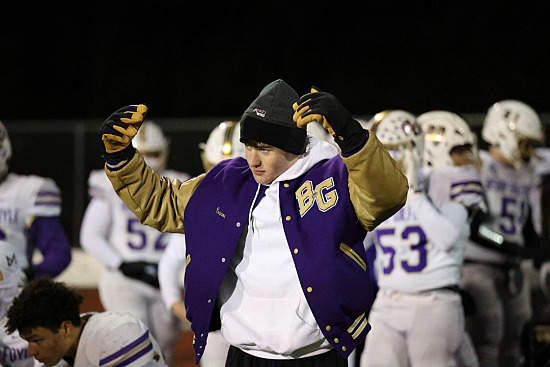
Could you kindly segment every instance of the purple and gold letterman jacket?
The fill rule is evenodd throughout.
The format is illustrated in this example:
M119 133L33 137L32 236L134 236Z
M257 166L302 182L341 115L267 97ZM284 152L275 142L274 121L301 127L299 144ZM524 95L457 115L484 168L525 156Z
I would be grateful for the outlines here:
M408 187L405 177L376 137L371 135L364 146L349 157L338 156L320 162L300 177L280 183L280 207L284 230L304 294L319 326L327 340L346 358L370 330L365 315L374 301L363 242L367 230L372 230L405 204ZM260 186L254 179L246 161L241 158L223 161L206 174L183 183L162 178L147 167L137 151L131 160L114 166L106 165L106 171L116 192L141 221L161 231L186 233L187 251L185 285L184 291L187 315L195 335L194 346L196 364L200 359L205 346L208 332L219 328L219 309L216 304L219 289L240 237L247 226L249 214L254 203Z

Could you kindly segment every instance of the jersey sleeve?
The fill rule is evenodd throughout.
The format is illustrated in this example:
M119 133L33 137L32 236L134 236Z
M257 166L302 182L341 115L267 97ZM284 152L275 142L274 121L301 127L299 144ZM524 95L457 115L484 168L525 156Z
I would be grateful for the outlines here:
M41 253L43 258L41 262L37 264L33 264L36 272L36 276L46 275L52 278L57 276L69 266L72 256L71 247L64 230L60 222L58 217L36 217L30 228L29 233L30 240Z
M117 269L122 262L122 257L116 249L111 244L108 239L111 228L111 210L108 201L94 196L89 203L84 214L80 230L80 246L102 262L107 267L111 269Z
M91 199L109 200L109 195L113 190L113 189L108 179L103 170L93 170L90 174L88 180L88 194Z
M89 360L94 360L97 352L95 343L99 349L99 360L97 366L101 367L112 366L140 367L145 366L164 366L163 358L156 342L145 325L129 315L125 314L117 314L116 327L112 327L109 333L103 333L103 338L95 340L91 343L87 352Z
M141 154L137 150L134 156L128 161L124 161L114 165L106 163L105 171L115 191L126 205L136 216L141 223L152 227L162 232L184 233L184 212L193 192L203 179L205 174L199 176L183 182L176 180L167 180L147 166Z
M182 271L184 271L186 263L186 250L185 235L179 234L172 234L168 244L164 251L159 263L159 271L158 276L162 298L166 306L169 311L174 303L182 301L181 292L181 287Z
M34 187L30 191L36 192L33 205L30 211L31 216L36 217L46 217L59 216L61 213L61 194L60 190L56 184L52 179L35 176L29 176L29 183Z
M550 148L546 147L538 148L535 150L536 158L531 161L534 165L535 173L538 177L550 174Z
M451 167L433 171L428 178L429 182L428 187L428 195L436 207L441 209L442 205L450 201L456 202L461 204L468 208L476 207L483 201L483 189L479 172L472 166L464 166L462 167Z
M467 230L467 219L468 217L466 209L461 204L450 202L443 204L441 211L435 208L426 195L422 194L409 203L414 208L421 226L425 230L433 245L444 251L449 251L456 243L461 243L460 238L465 236L463 232Z
M365 250L366 251L367 251L372 247L374 246L374 233L372 232L368 232L363 242L363 243Z

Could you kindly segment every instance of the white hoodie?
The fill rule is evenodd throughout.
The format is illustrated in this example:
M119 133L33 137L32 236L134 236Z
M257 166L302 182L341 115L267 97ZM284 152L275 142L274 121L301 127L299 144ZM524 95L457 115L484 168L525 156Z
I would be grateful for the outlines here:
M332 348L323 335L316 322L302 291L283 228L279 199L279 183L301 176L321 160L330 159L338 154L338 150L332 145L309 134L309 143L305 152L295 164L277 178L266 189L264 198L255 198L260 201L250 214L246 239L241 238L221 287L219 297L221 308L222 334L230 344L237 347L254 356L271 359L292 359L306 357L326 352Z

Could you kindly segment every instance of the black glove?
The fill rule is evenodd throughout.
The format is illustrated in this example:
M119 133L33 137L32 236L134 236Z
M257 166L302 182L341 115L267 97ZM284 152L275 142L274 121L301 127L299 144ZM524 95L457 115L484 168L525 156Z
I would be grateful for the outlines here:
M517 257L521 256L524 250L523 248L516 244L506 240L499 234L491 230L491 229L484 224L490 222L492 218L486 203L482 202L471 219L470 224L470 234L469 238L476 243L484 247L503 253Z
M144 104L126 106L116 111L105 120L99 131L102 143L103 158L112 161L122 161L131 158L135 151L131 143L131 141L138 131L145 118L148 110L148 106Z
M301 97L298 102L293 105L295 112L293 118L298 127L302 127L315 120L322 124L334 137L334 139L344 154L352 152L364 144L366 139L366 134L359 122L353 119L350 112L344 107L334 95L320 91L318 87L312 87L311 92Z
M158 273L158 264L141 261L135 262L125 262L121 264L119 268L124 275L134 279L139 280L157 288L159 288Z

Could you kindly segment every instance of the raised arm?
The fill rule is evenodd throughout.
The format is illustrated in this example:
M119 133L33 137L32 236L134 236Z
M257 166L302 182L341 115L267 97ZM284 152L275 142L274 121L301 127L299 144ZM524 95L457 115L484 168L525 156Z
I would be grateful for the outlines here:
M303 96L294 105L295 113L293 118L299 127L304 126L313 121L319 121L334 136L334 140L340 148L342 157L348 169L349 175L348 185L351 199L356 213L364 228L370 231L383 221L392 215L405 204L408 190L408 183L406 177L384 147L374 135L363 129L359 122L352 118L351 114L338 100L334 95L319 91L318 87L312 87L310 93Z
M141 222L163 232L171 232L184 233L184 212L191 195L204 176L200 176L182 183L178 180L171 181L168 177L162 177L147 166L141 154L132 146L131 141L136 134L147 113L148 107L143 104L124 107L116 111L104 122L100 130L100 135L104 146L103 157L105 161L105 171L117 194Z
M348 186L351 200L354 206L356 213L364 228L370 231L399 210L406 203L408 188L408 182L406 177L374 134L368 134L368 139L364 146L356 153L343 158L349 173Z

